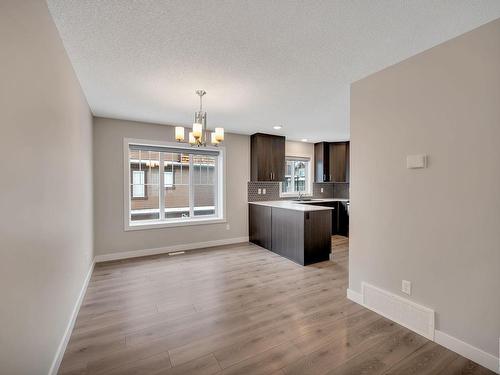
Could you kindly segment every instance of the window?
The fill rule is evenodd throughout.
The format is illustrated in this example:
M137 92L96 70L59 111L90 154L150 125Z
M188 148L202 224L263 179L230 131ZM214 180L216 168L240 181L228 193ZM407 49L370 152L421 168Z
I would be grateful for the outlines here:
M173 181L174 175L173 171L165 171L164 174L164 187L169 188L173 188L174 183Z
M132 173L132 198L145 198L145 171L139 170L133 170Z
M125 225L126 229L133 229L137 228L196 224L223 220L223 147L192 148L184 145L125 140L125 164L130 178L125 187L127 196Z
M290 158L286 157L285 178L282 184L282 195L298 195L299 193L306 194L310 194L311 191L310 160L306 158Z

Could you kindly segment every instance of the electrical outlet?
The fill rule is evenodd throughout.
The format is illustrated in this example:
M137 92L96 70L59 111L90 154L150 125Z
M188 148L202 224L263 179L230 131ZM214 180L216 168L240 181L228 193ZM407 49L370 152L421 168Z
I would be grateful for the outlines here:
M262 193L262 192L261 188L258 188L258 195L261 195Z
M324 192L324 188L321 188L320 192L321 191L322 194Z
M266 190L264 187L263 191L263 195L266 195Z
M230 230L230 224L227 224L226 226L226 230Z
M411 282L407 280L402 280L402 284L401 291L406 294L409 295L411 295Z

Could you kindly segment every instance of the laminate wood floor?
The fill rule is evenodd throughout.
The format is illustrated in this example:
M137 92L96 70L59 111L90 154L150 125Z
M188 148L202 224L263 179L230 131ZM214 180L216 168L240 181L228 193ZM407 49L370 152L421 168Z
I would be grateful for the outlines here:
M59 374L272 374L276 375L339 374L494 374L476 364L348 300L346 294L348 279L348 238L334 236L333 243L335 260L303 267L255 245L247 243L191 252L175 256L162 255L98 264L95 269L60 369Z

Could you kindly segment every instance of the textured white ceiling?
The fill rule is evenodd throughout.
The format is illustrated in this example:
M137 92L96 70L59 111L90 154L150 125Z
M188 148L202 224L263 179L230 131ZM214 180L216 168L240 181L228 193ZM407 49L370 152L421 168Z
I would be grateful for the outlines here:
M209 126L222 125L229 131L248 134L261 131L285 135L291 139L340 140L349 138L349 84L354 81L485 23L500 17L500 0L337 0L226 0L142 0L48 0L49 7L94 115L160 123L191 125L198 103L194 90L203 87L207 92L204 102ZM281 131L272 130L272 125L284 125Z

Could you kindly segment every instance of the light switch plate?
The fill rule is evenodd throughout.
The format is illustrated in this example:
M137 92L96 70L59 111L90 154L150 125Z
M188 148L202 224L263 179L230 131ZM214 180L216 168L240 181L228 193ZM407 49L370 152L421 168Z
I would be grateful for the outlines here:
M426 168L427 166L427 155L423 154L419 154L421 155L408 155L407 158L407 168L410 169Z
M324 192L324 188L321 188L320 192L321 191L322 194Z
M411 295L411 282L407 280L402 280L402 286L401 288L402 292L408 295Z
M262 191L265 196L266 194L266 190L265 187Z
M259 196L260 194L261 196L262 192L261 187L260 189L259 187L257 192Z

